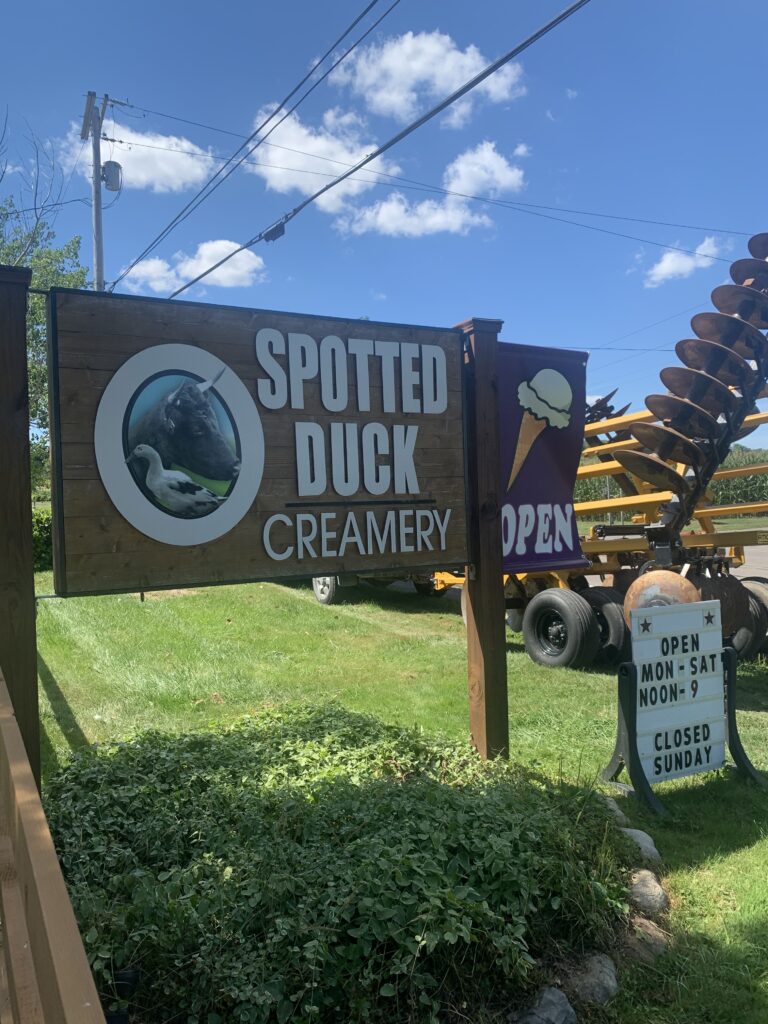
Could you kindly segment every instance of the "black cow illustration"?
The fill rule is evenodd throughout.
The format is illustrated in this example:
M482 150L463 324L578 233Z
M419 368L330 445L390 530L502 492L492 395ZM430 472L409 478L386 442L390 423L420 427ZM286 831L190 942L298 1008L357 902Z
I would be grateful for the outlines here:
M234 480L239 472L240 462L222 434L208 392L224 371L223 368L214 380L198 383L188 379L157 402L129 428L129 446L132 451L139 444L149 445L158 453L165 469L170 469L173 464L181 466L200 476L216 480Z

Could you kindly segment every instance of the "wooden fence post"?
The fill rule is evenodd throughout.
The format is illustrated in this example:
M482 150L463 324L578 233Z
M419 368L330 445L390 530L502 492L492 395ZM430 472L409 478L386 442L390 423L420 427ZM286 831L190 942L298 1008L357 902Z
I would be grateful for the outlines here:
M29 411L26 332L27 294L31 279L31 270L0 265L0 666L5 677L16 717L36 783L40 784L40 743L37 674L29 434Z
M501 485L497 365L498 334L503 321L473 318L457 326L465 334L465 400L468 467L469 556L471 564L465 568L470 725L472 741L483 758L509 755L508 697L507 690L505 604L502 574Z

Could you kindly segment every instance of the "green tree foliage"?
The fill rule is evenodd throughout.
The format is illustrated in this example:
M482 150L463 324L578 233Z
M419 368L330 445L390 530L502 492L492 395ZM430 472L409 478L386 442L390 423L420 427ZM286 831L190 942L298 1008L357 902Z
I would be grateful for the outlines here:
M53 227L63 190L61 176L56 166L52 148L40 143L33 137L26 140L25 153L18 158L19 167L9 174L6 156L6 124L0 127L0 264L18 267L29 267L32 271L31 288L45 290L55 287L85 287L87 279L87 269L80 264L80 237L76 236L58 247ZM32 294L29 299L27 323L30 413L31 422L43 431L48 428L47 317L45 296Z
M50 453L48 441L44 434L35 434L30 437L31 488L33 493L50 490Z
M11 196L0 201L0 264L31 267L32 271L32 288L46 290L53 287L84 287L87 280L87 269L80 264L80 237L76 236L61 246L55 246L55 234L44 212L30 221ZM30 411L31 421L43 430L48 428L48 393L46 301L44 295L30 294L27 322Z

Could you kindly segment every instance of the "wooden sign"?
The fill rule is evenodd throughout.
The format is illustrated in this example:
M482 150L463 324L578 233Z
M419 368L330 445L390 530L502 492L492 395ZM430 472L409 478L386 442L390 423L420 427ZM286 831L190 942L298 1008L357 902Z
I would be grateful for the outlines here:
M736 668L735 650L723 648L719 600L631 609L632 663L619 667L619 720L614 754L602 777L615 783L626 766L635 790L656 812L665 810L651 789L652 784L724 767L727 744L738 768L763 783L742 748L736 725L734 695Z
M462 337L460 331L54 289L50 296L51 418L54 460L55 588L63 596L319 575L433 568L467 561L462 386Z

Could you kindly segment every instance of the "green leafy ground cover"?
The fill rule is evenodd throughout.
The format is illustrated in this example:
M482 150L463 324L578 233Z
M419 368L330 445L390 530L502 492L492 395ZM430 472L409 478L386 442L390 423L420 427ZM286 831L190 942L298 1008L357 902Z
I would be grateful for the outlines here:
M467 730L464 630L454 599L422 599L411 593L362 590L342 607L319 607L307 586L259 585L150 596L143 603L133 596L40 602L38 621L45 772L66 761L70 749L155 728L176 733L200 732L293 699L337 700L343 707L408 727L417 724L461 741ZM665 860L672 905L673 952L652 967L624 970L621 994L611 1007L583 1019L609 1024L763 1024L768 1018L768 795L744 784L729 771L659 788L672 814L666 823L649 819L629 805L634 824L650 829ZM508 635L511 746L515 760L554 779L591 783L610 756L615 730L615 681L601 673L545 670L530 663L517 636ZM757 766L768 772L768 667L759 665L740 671L739 720L744 744ZM39 593L51 593L50 576L38 578Z
M331 705L288 704L261 713L225 731L174 738L152 732L125 744L85 751L49 782L46 797L48 815L100 990L109 993L115 967L139 966L143 980L132 1011L151 1024L179 1020L188 1024L284 1022L291 1020L455 1020L515 1005L536 982L539 964L609 943L626 909L614 829L603 806L587 791L570 792L503 762L483 765L466 744L446 744Z

